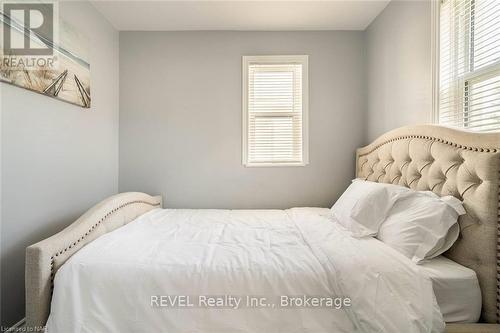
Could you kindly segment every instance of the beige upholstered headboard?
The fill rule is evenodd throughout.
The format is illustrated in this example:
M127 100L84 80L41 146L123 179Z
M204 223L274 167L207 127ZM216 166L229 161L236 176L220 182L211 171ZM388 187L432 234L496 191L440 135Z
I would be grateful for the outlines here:
M127 192L115 195L104 200L90 209L76 221L55 235L30 246L26 250L26 270L25 274L26 294L26 327L34 331L41 331L40 327L44 326L48 318L55 274L60 267L75 253L87 244L99 237L134 220L139 216L151 210L162 206L162 196L151 196L147 194L138 192Z
M478 277L482 293L483 303L481 321L492 323L500 321L500 261L499 257L500 213L500 133L475 133L438 126L428 125L419 125L400 128L386 133L367 146L358 149L356 155L356 176L371 181L397 184L417 190L430 190L440 195L452 195L462 200L467 212L460 220L461 236L454 245L445 255L451 259L474 270Z

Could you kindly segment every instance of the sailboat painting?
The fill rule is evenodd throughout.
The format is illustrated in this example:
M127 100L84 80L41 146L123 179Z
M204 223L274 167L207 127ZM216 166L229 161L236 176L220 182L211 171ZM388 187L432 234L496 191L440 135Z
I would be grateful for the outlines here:
M0 46L0 81L24 88L86 108L91 108L90 74L88 39L80 33L61 18L59 22L58 39L57 43L43 38L37 38L36 43L43 43L53 49L52 62L50 59L19 66L19 56L7 54L2 47L3 42ZM26 33L24 29L17 24L15 20L0 12L0 24L4 29L8 26L10 30L17 30L17 33L22 35ZM29 34L32 39L33 34ZM15 68L12 64L16 64Z

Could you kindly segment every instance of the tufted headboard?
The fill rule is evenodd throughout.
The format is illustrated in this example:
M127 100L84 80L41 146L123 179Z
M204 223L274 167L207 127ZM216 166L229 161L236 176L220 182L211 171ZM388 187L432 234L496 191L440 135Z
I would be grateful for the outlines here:
M474 133L445 127L430 125L419 125L398 128L383 135L367 146L357 149L356 156L356 176L371 181L397 184L417 190L430 190L440 195L452 195L462 200L467 213L459 219L462 234L451 249L445 253L447 257L475 271L481 287L483 302L481 321L492 323L500 321L500 258L499 254L500 216L500 133Z

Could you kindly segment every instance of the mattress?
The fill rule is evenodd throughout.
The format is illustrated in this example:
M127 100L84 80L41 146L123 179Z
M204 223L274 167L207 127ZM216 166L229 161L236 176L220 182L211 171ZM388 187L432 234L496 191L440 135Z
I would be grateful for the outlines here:
M444 331L444 323L429 279L421 274L413 262L374 238L354 239L330 215L328 209L296 208L287 210L216 210L154 209L128 224L98 238L74 254L56 273L50 314L47 324L47 333L88 332L96 333L153 332L271 332L275 333L332 332L436 333Z
M478 280L475 272L443 256L439 256L424 263L418 266L424 274L430 278L432 282L434 292L444 320L449 323L460 322L474 323L478 321L481 311L482 298Z

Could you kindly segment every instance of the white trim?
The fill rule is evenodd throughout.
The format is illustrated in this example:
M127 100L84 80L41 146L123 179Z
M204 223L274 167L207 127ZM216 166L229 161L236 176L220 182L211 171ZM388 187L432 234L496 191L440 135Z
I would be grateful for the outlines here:
M242 119L242 164L246 166L247 160L247 154L248 137L247 133L248 121L248 111L247 107L248 99L248 70L247 70L250 57L243 56L242 59Z
M308 111L309 113L309 88L308 65L308 55L273 55L271 56L242 56L242 164L246 167L265 167L288 166L305 166L309 164ZM248 163L248 76L248 68L249 64L254 62L263 63L298 63L302 64L302 162L296 162Z
M309 164L309 130L308 132L309 124L309 80L308 61L308 57L306 54L302 59L303 69L302 78L303 82L302 86L303 92L302 96L303 100L302 118L303 134L302 138L303 140L303 157L302 166Z
M431 123L439 123L439 72L440 54L439 50L440 46L439 42L440 36L440 8L441 0L432 0L431 3L431 78L432 108L430 118Z
M246 167L290 167L305 166L309 163L299 162L272 162L258 163L252 162L254 163L244 163L245 168Z

